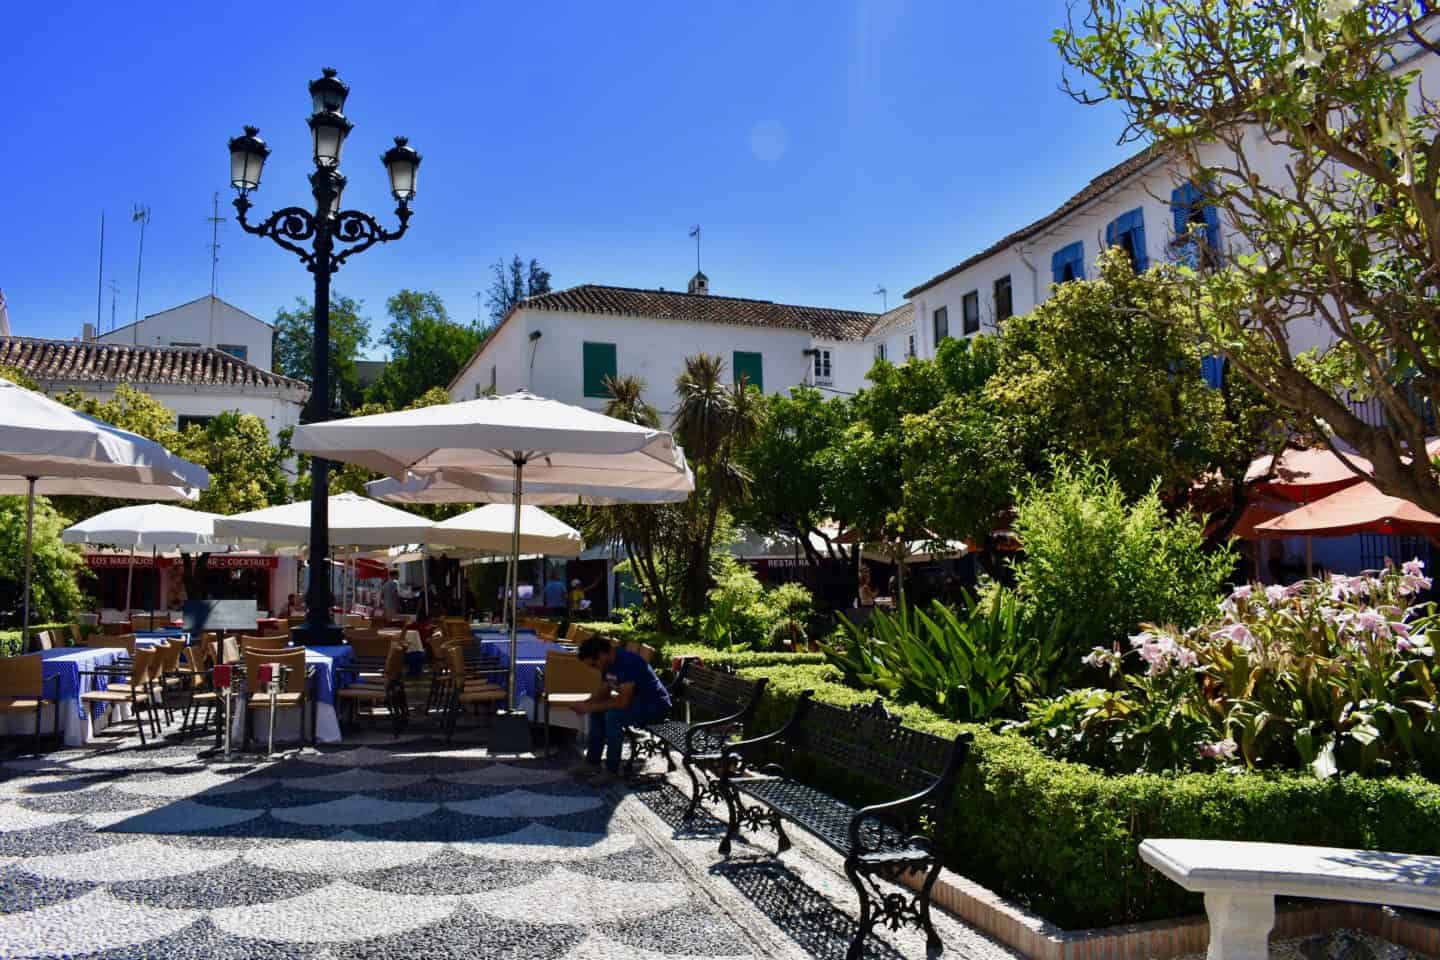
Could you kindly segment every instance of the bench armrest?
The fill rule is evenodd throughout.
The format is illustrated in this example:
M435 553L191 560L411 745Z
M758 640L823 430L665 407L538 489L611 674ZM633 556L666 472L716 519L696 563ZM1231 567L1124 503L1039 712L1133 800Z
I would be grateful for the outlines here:
M848 833L852 855L894 846L913 845L933 852L932 840L918 832L921 818L928 818L938 824L940 815L953 799L955 777L968 755L969 746L973 738L970 733L960 733L954 740L944 768L931 785L911 795L889 802L866 806L857 811L849 823ZM867 843L864 835L867 822L875 824L879 844Z
M795 729L812 702L814 690L808 690L803 692L791 716L784 725L770 733L755 737L736 741L727 745L722 752L720 771L722 781L730 779L732 767L738 772L743 765L746 754L761 745L784 739Z
M749 710L744 708L723 717L691 724L686 732L684 751L687 755L694 752L694 739L702 731L716 730L721 731L743 721Z

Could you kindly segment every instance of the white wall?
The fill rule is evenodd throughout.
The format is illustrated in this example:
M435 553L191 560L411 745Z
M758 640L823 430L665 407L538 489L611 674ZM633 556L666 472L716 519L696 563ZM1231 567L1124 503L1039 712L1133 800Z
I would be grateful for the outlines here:
M302 404L297 400L269 393L243 391L223 386L187 386L146 383L130 384L143 391L176 413L178 419L182 416L212 416L233 410L259 417L267 426L272 442L277 440L280 432L299 423ZM46 388L61 392L72 387L84 395L105 402L113 397L116 385L87 382L46 381Z
M247 362L268 371L273 369L273 327L268 324L221 300L213 300L208 296L146 317L137 324L127 325L96 337L100 342L149 346L194 345L206 346L237 345L245 347Z
M524 388L547 397L599 410L605 399L583 397L583 342L615 343L618 374L638 376L646 382L646 399L660 409L666 422L676 406L673 386L687 356L703 352L721 355L729 372L736 351L761 353L763 385L766 393L783 393L807 380L813 361L803 352L812 346L812 335L803 330L523 309L516 311L462 372L451 387L452 400L471 399L490 382L491 365L497 368L497 389L502 393ZM842 353L831 343L835 388L853 392L870 363L854 374L855 363L840 367ZM873 359L873 349L852 343L840 345ZM540 332L539 341L530 341L531 333Z

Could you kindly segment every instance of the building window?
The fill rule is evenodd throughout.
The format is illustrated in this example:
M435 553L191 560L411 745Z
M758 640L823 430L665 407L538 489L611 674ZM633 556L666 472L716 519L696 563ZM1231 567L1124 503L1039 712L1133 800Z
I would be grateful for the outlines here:
M178 430L183 431L188 427L192 425L204 430L215 417L212 415L185 415L183 414L178 416L177 421Z
M1171 203L1174 237L1171 244L1171 257L1175 262L1197 269L1208 269L1218 265L1220 250L1220 228L1218 211L1192 183L1186 183L1172 191Z
M1061 284L1074 280L1084 280L1084 250L1082 242L1075 242L1055 252L1052 257L1052 269L1053 283Z
M1202 377L1208 386L1218 390L1223 384L1225 363L1225 357L1218 355L1210 355L1202 358Z
M814 353L814 380L816 384L827 385L832 384L832 358L830 349L817 349Z
M1006 275L994 281L993 287L996 327L1013 315L1013 295L1010 275Z
M492 365L490 369L489 388L489 392L492 396L498 392L497 381L497 365Z
M933 339L937 346L943 340L949 337L948 326L948 308L943 306L933 311L932 317Z
M980 328L979 303L978 291L970 291L962 296L962 333L967 336L978 332Z
M583 396L594 398L608 398L610 394L606 384L607 379L617 378L617 351L615 343L587 342L582 343L583 373Z
M906 359L914 358L916 355L916 338L914 333L907 335Z
M170 347L189 348L198 348L202 345L197 342L192 342L170 341Z
M874 356L876 361L885 361L887 357L886 345L883 341L875 344L874 351Z
M1142 273L1148 268L1143 217L1143 210L1138 207L1121 215L1106 226L1106 246L1117 246L1125 251L1135 272Z
M217 349L243 362L248 362L248 347L245 345L233 344L217 344Z
M764 393L762 353L756 352L750 352L734 351L732 365L734 379L737 384L743 379L747 386L753 387Z

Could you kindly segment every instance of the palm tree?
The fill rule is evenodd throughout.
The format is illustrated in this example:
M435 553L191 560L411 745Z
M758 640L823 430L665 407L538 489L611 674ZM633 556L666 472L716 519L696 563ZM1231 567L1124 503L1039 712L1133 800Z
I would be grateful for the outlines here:
M725 383L725 363L720 357L703 353L685 358L684 369L676 381L677 407L672 427L697 472L696 494L689 500L696 522L687 564L686 609L692 616L702 614L709 582L709 562L721 510L743 500L748 494L750 476L739 461L738 453L751 443L761 429L764 414L758 391L752 391L744 378L733 384Z

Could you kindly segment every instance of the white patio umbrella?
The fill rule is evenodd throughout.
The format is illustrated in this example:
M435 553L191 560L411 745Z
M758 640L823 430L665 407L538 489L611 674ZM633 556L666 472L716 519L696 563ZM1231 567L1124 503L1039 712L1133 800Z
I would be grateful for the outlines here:
M402 479L387 477L365 483L368 496L389 502L410 504L495 503L512 501L513 477L471 473L454 469L423 475L409 473ZM662 487L632 486L613 486L572 482L550 483L525 480L522 503L534 506L607 506L638 502L650 503L683 502L693 489L693 478L687 466L685 475L677 479L666 478Z
M296 451L361 465L403 480L407 471L419 475L460 473L488 477L493 488L485 499L498 499L506 481L513 510L510 576L514 585L520 551L521 513L527 483L543 483L550 492L598 486L631 491L630 502L645 502L652 496L667 500L694 487L682 450L666 432L611 418L589 410L522 392L424 408L300 426L292 441ZM497 740L512 744L528 739L528 720L503 731L497 722ZM516 655L516 591L510 589L509 650L512 665ZM508 705L513 715L515 700L515 671L511 669Z
M126 608L130 608L134 566L134 550L150 546L153 560L156 550L176 548L189 553L226 552L232 544L214 534L214 522L219 515L196 510L155 503L123 507L101 513L66 528L61 535L62 542L81 544L106 545L130 548L131 561L127 575Z
M207 470L170 452L160 444L85 415L36 392L0 378L0 484L0 493L24 493L27 497L26 544L22 629L28 634L32 564L34 495L82 495L163 500L189 499L194 495L186 488L203 489L210 483Z
M507 552L513 545L514 512L509 505L493 503L435 524L426 543L435 547L457 547L501 553ZM524 505L520 513L520 549L526 553L560 556L577 556L584 548L584 541L578 531L537 507Z
M330 541L335 546L363 546L378 547L424 541L434 525L432 521L379 502L348 492L330 496L329 501ZM310 503L301 501L215 519L215 530L218 535L271 542L308 543L310 527Z

